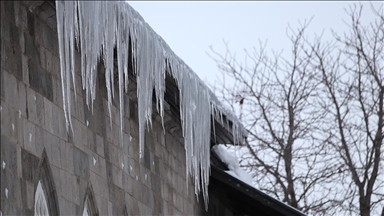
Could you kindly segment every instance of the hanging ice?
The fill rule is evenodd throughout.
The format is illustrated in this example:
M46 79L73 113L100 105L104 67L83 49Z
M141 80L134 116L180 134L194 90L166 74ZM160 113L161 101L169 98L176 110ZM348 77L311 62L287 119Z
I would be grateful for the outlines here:
M114 96L114 51L116 47L120 121L120 139L123 144L124 92L128 92L128 71L130 59L132 63L137 82L138 111L139 117L139 133L140 157L142 157L145 128L149 130L151 126L152 104L152 93L155 89L157 110L163 118L163 112L166 70L175 79L180 91L180 114L185 145L186 161L186 174L193 176L196 196L202 191L206 207L208 203L208 186L210 166L210 145L211 115L225 127L231 121L235 143L242 143L246 132L238 119L225 109L214 95L191 69L177 56L173 52L161 37L157 35L138 13L125 2L77 1L56 1L57 23L62 85L63 105L67 129L73 132L71 117L71 82L75 89L75 51L76 47L80 50L82 87L85 91L86 103L89 108L93 110L93 102L96 97L96 90L97 66L101 59L104 63L108 103L108 110L111 118L111 107Z

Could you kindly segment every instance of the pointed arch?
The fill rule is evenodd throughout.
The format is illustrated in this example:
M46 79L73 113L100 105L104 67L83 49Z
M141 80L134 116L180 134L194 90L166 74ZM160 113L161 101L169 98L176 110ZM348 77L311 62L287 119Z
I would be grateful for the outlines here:
M92 185L89 181L87 186L86 193L84 199L84 206L82 214L82 216L97 216L99 215L98 210L96 203L96 199L95 199L93 190Z
M42 188L42 184L40 180L39 183L38 183L35 195L34 214L36 216L45 216L49 215L48 208L47 200L44 192Z
M44 148L37 170L37 174L34 183L36 189L35 192L35 205L40 205L40 207L44 208L44 200L45 200L48 215L60 215L59 210L58 200L56 190L55 183L50 166L47 154L45 148Z

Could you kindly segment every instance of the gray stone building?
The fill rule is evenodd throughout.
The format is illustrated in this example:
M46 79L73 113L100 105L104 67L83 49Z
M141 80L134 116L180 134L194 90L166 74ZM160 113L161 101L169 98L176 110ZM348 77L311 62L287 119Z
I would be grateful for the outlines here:
M128 74L130 82L126 93L122 95L124 102L120 107L120 100L113 100L109 112L107 84L105 80L105 62L101 61L98 66L95 91L96 95L92 107L88 106L86 91L82 83L81 54L76 49L74 71L75 83L69 89L69 96L74 100L66 105L61 70L56 3L52 1L23 2L13 1L1 1L1 173L1 215L98 215L256 215L259 208L277 215L298 215L296 212L264 197L260 198L261 193L252 189L219 170L226 169L216 161L214 174L210 178L210 182L217 182L209 185L209 202L208 211L205 210L203 194L199 192L195 196L195 182L187 172L188 165L186 161L185 141L180 114L179 86L173 76L165 76L164 114L154 111L151 115L151 126L144 134L142 154L140 157L140 123L138 91L138 81L131 61ZM235 143L232 127L236 124L229 120L224 124L212 116L209 147L217 143ZM243 185L241 191L233 192L236 188L228 189L228 181ZM248 202L247 206L243 206L230 197L235 194ZM70 108L69 116L72 124L67 129L65 113ZM111 90L117 99L119 92L116 88ZM118 74L114 73L115 84L119 82ZM153 111L157 108L155 99L153 99ZM115 69L118 63L114 61Z

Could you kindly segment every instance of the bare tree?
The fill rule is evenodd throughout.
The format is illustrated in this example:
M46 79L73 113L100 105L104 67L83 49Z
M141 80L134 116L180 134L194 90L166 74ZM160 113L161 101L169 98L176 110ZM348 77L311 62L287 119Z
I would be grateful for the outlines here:
M277 52L267 53L265 43L259 43L259 47L250 52L245 49L246 57L244 62L239 62L229 50L223 55L212 50L212 55L224 77L213 88L239 116L249 131L248 144L243 151L241 164L253 174L254 182L259 189L273 195L278 199L306 213L317 215L354 214L369 215L373 212L379 214L380 208L378 204L384 200L383 152L384 48L384 20L382 12L373 9L379 19L368 27L363 27L360 22L362 7L352 7L348 14L351 19L349 26L352 32L341 37L335 34L335 40L324 44L320 37L311 42L303 35L309 23L305 23L296 31L289 27L289 38L292 44L291 58L287 59Z
M317 69L321 84L321 93L324 97L319 97L320 107L327 113L324 131L327 135L327 143L334 147L340 158L337 162L336 167L340 167L339 181L342 188L341 193L336 200L343 208L351 213L358 213L363 216L368 216L372 213L378 216L384 205L384 157L383 153L384 121L384 22L383 6L376 11L372 6L372 12L376 14L378 19L368 26L363 26L360 21L363 7L354 5L347 12L350 18L349 26L350 32L340 36L334 33L335 43L323 44L319 39L311 45L312 49L308 55L313 56L312 64Z
M328 149L319 136L319 124L324 114L315 107L315 100L317 96L317 87L319 83L315 78L315 74L311 67L311 56L307 56L308 50L304 51L304 33L308 23L304 23L298 31L289 28L291 35L288 36L292 44L292 59L285 59L275 51L271 58L265 50L265 44L260 43L260 49L254 49L253 53L246 52L246 58L244 63L239 63L233 55L228 50L224 56L212 50L219 68L224 74L222 81L215 89L232 108L239 113L241 119L249 131L247 150L242 157L242 165L252 173L258 188L274 196L280 200L304 212L325 213L332 206L323 198L327 196L331 196L332 192L329 187L325 187L326 183L331 182L336 172L333 168L333 164L328 162L336 159L331 155L327 153ZM226 76L231 79L230 83L225 82Z

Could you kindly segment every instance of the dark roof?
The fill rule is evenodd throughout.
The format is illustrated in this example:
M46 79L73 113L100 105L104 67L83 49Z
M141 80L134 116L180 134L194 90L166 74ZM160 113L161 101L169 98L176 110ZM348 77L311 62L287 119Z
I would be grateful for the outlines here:
M253 187L240 180L225 172L228 168L217 156L214 151L211 151L211 172L210 185L215 184L214 188L221 188L221 198L227 197L231 201L225 201L227 205L231 205L231 209L235 211L236 215L258 215L289 216L305 216L305 214L294 208L285 204Z

